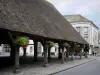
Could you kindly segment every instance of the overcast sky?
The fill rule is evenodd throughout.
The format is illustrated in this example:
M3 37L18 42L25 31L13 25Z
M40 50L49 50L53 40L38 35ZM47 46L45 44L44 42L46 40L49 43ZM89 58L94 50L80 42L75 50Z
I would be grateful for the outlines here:
M68 15L79 14L94 22L99 28L100 26L100 0L46 0L52 3L57 9L57 10L61 12L62 15Z

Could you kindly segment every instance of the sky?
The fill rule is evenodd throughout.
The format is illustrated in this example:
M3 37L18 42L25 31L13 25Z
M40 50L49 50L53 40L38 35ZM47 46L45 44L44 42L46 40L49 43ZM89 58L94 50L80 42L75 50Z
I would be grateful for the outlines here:
M62 15L72 15L79 14L85 17L91 21L96 25L99 27L100 27L100 0L46 0L53 4Z

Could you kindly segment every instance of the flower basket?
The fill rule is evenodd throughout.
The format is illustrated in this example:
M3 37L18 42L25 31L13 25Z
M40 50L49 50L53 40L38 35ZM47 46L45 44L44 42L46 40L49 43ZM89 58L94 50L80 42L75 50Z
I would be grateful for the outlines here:
M27 47L29 43L29 38L24 36L18 36L14 41L14 43L16 46Z
M49 47L53 47L54 46L54 42L50 41L46 41L46 42Z
M52 48L54 46L54 42L49 41L49 44Z

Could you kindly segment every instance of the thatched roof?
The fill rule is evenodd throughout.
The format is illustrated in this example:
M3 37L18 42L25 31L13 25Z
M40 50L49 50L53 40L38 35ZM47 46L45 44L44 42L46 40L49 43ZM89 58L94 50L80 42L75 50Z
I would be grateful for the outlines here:
M22 32L34 35L42 36L48 38L54 39L58 39L72 41L80 43L88 44L87 43L76 31L66 20L55 8L53 5L44 0L0 0L0 27L1 29L5 29L9 30L14 31Z

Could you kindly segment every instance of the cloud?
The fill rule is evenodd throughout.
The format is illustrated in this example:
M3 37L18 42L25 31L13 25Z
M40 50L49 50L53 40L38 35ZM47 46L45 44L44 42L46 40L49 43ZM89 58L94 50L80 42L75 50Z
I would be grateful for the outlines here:
M100 27L99 23L100 24L99 20L100 18L100 0L90 0L92 1L88 0L46 0L52 3L57 9L60 13L61 11L61 14L65 15L76 14L80 14L89 19L90 20L91 20Z
M91 0L91 2L87 1L86 0L87 3L86 4L82 3L84 4L80 6L79 9L75 9L78 10L77 12L76 10L76 13L80 13L87 14L93 12L98 11L98 10L100 6L100 2L99 4L98 0ZM99 11L100 13L100 10Z

